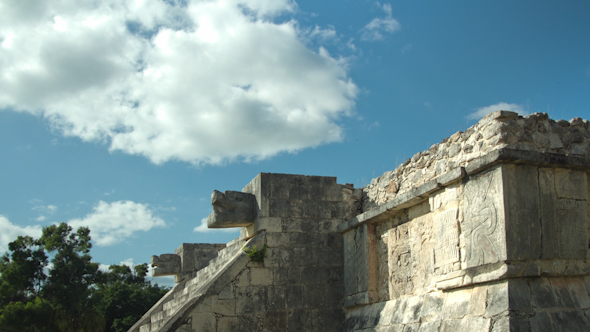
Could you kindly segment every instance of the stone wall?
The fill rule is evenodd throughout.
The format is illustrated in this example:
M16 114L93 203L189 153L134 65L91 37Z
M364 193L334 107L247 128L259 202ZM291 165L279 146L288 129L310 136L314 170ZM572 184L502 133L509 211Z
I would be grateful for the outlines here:
M250 262L219 294L209 297L199 304L191 313L193 331L341 331L344 318L342 306L342 263L342 238L337 232L337 226L345 217L343 186L336 183L336 178L261 173L242 191L256 195L260 210L258 217L252 225L243 229L242 236L248 237L265 232L266 256L263 262Z
M536 331L557 332L588 331L590 315L590 277L541 277L504 280L487 284L477 285L446 291L434 291L427 293L348 309L344 331L361 331L365 332L388 331L450 332L465 331L488 331L492 332L517 331Z
M465 167L472 161L492 151L508 147L524 151L545 152L590 158L590 123L586 120L575 118L569 121L562 120L556 121L549 119L547 113L537 113L522 117L512 112L498 111L490 114L482 119L476 124L463 132L458 132L427 150L416 154L394 170L385 173L379 177L374 179L364 189L363 211L384 203L394 198L399 194L406 192L425 183L450 170L459 167Z
M590 231L590 137L587 120L554 121L541 114L520 117L511 112L494 112L464 133L458 133L427 151L418 154L394 171L386 173L364 189L363 213L341 224L338 228L344 236L346 331L590 331Z

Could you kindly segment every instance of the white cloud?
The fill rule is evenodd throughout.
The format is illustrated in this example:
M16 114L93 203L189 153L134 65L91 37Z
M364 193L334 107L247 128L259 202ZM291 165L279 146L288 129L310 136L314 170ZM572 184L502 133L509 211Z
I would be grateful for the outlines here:
M392 9L390 4L385 4L381 5L378 2L377 5L385 12L386 16L382 18L375 18L364 27L361 30L361 39L367 41L375 41L384 39L383 33L393 33L401 28L401 24L396 20L392 18Z
M241 228L216 228L212 229L207 227L207 218L203 218L202 220L201 218L201 224L193 229L194 232L208 233L211 232L226 232L230 233L231 232L235 232L239 233L240 229Z
M8 251L8 244L16 240L18 236L30 236L35 238L39 238L42 234L42 227L37 225L33 226L20 227L11 223L7 218L0 214L0 255L2 255Z
M74 219L67 222L75 229L82 226L90 228L93 241L99 246L107 246L119 243L132 236L134 232L143 231L148 231L155 227L163 227L167 225L161 218L154 216L152 211L146 205L129 201L118 201L110 203L101 201L94 207L93 212L81 219Z
M32 113L47 118L53 126L67 136L77 136L87 141L106 141L112 150L144 156L156 164L171 160L216 164L238 159L251 160L266 158L283 151L293 152L304 148L341 140L344 134L337 119L351 114L358 89L348 76L345 60L333 58L326 52L309 50L305 43L305 34L296 21L274 22L280 15L296 10L296 4L289 0L237 0L187 1L186 5L175 5L173 1L137 1L103 0L90 2L65 0L43 2L15 1L0 3L0 107ZM369 24L368 32L393 31L400 25L389 17ZM316 31L318 36L331 37L332 29Z
M472 120L476 120L482 118L488 114L499 110L510 111L515 112L521 115L526 115L529 113L523 109L523 107L517 104L512 104L501 102L496 104L484 107L479 108L474 112L468 115L466 119Z

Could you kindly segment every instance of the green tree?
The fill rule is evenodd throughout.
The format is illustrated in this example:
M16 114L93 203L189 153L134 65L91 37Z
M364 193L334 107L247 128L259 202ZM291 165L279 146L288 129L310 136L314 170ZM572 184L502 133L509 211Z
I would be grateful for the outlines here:
M146 280L148 269L148 264L142 264L134 267L133 271L127 265L111 265L108 272L103 275L104 278L102 283L98 284L94 293L98 301L97 311L105 317L107 327L105 331L114 332L123 332L128 330L135 322L141 318L144 313L169 290L153 284Z
M37 239L27 236L21 236L9 244L9 252L0 258L0 331L35 331L78 332L111 331L125 331L168 290L151 284L145 279L147 272L147 264L136 266L133 271L128 266L111 266L106 274L100 271L98 263L93 262L89 253L92 246L89 228L83 227L74 232L68 224L63 223L44 228L41 238Z

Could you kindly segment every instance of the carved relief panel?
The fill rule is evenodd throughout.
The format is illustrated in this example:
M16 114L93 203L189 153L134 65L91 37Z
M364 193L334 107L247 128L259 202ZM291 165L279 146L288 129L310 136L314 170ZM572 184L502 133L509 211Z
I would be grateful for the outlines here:
M488 172L477 175L469 179L464 188L464 217L461 226L465 242L464 268L474 267L497 262L506 258L505 226L503 212L503 200L501 167L498 167Z

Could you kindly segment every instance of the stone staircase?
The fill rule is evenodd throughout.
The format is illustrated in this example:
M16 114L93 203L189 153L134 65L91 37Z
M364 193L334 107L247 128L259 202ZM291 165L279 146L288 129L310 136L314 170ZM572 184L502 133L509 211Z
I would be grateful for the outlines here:
M172 318L177 314L179 310L191 300L194 300L203 294L222 270L234 261L234 258L239 255L246 255L241 251L247 241L241 241L237 239L228 243L226 247L218 252L218 256L211 260L207 266L198 271L191 277L183 280L177 284L140 319L134 326L129 329L129 332L151 332L158 331Z

